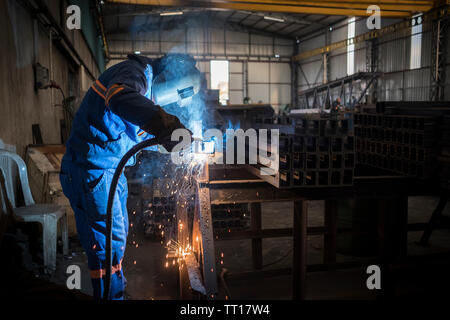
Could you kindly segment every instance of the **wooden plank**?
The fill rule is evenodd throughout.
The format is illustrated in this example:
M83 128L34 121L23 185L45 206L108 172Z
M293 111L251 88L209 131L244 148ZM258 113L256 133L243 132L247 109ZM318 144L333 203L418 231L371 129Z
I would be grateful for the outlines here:
M27 154L31 160L35 163L37 168L43 173L56 171L57 169L54 167L45 154L34 148L29 148Z
M306 296L306 275L307 253L307 201L294 201L294 218L293 251L293 300L305 300Z
M64 145L58 144L53 144L55 145L50 144L48 145L38 146L30 145L29 144L28 149L33 149L39 152L44 154L48 153L61 154L65 154L66 148Z

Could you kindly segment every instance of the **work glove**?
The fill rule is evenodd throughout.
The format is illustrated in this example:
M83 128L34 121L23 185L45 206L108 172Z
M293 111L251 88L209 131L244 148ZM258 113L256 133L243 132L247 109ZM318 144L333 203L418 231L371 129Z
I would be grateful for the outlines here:
M158 110L149 122L140 128L143 130L154 135L159 142L167 151L171 152L174 146L180 142L176 141L171 141L171 136L173 131L177 129L186 129L191 136L192 141L192 132L187 129L180 121L176 116L169 114L160 107L159 106Z

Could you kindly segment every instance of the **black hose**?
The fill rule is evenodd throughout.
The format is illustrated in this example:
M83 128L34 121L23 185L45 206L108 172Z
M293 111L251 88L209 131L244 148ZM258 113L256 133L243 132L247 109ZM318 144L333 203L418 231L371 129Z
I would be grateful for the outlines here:
M156 145L161 143L155 138L141 142L137 144L132 148L123 156L118 165L116 169L111 183L109 192L108 197L106 219L106 267L106 275L105 279L104 288L103 300L109 300L110 289L111 281L112 257L112 228L113 220L112 209L116 190L119 179L126 164L131 157L143 149L149 147Z

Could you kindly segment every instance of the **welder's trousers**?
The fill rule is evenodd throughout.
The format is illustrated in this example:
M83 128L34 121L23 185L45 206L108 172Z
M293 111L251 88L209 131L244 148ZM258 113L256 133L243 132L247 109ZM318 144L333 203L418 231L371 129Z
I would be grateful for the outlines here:
M77 230L80 241L87 255L95 299L101 299L103 295L105 274L106 220L107 201L114 170L92 169L85 169L69 161L63 161L61 171L60 178L64 194L68 197L75 214ZM126 282L122 268L122 260L126 246L126 241L128 230L128 217L126 204L128 191L126 177L122 174L117 187L113 207L112 244L112 273L110 299L122 299Z

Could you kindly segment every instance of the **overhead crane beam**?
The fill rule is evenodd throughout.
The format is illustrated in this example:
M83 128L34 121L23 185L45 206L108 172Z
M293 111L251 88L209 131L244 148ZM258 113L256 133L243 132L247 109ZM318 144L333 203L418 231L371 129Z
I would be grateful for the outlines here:
M412 20L404 20L404 21L394 24L385 27L380 29L375 29L355 37L336 42L329 45L304 52L294 56L291 58L295 61L299 61L307 59L311 57L330 52L339 49L347 47L350 44L355 44L378 38L382 36L396 32L400 30L404 30L412 27ZM450 14L450 6L444 6L437 10L433 10L423 15L422 23L429 22L438 17L441 18L448 17Z
M188 6L193 7L216 8L245 11L259 12L282 13L316 14L323 15L362 16L368 16L367 7L371 5L378 5L381 10L381 16L386 17L408 17L415 13L428 11L433 8L435 1L411 1L405 0L401 1L395 0L385 0L381 1L369 0L354 1L344 0L304 1L274 0L214 0L204 1L196 0L192 1L184 0L109 0L108 2L143 5L147 5L167 7L179 7Z

